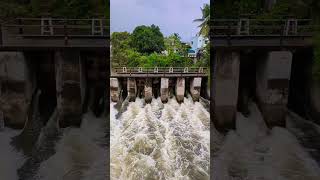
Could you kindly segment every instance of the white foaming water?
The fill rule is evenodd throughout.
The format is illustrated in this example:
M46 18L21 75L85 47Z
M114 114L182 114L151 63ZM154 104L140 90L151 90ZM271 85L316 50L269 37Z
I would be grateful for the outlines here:
M43 180L55 180L59 179L78 180L88 180L86 179L95 180L101 180L106 178L106 165L107 153L106 149L99 145L99 141L103 139L105 135L106 123L106 119L96 118L92 113L88 113L83 116L81 127L79 128L71 128L65 129L62 137L56 146L56 153L52 156L46 161L42 162L38 173L37 178Z
M184 103L180 104L174 98L170 99L167 104L162 104L160 98L152 100L152 103L144 105L144 99L138 99L134 102L129 103L127 110L117 120L115 116L117 112L114 107L115 103L111 104L111 149L110 147L111 161L110 167L111 179L130 180L159 179L174 180L181 179L185 180L192 179L209 179L210 145L210 115L200 102L193 102L191 97L184 99Z
M320 180L320 169L316 163L299 143L295 136L293 136L287 129L276 127L270 130L266 126L257 107L253 104L250 108L252 113L249 118L245 118L240 114L238 114L237 121L236 130L229 132L225 139L224 143L219 152L217 157L213 161L213 179L222 180L229 180L233 179L246 180Z
M10 144L11 138L19 134L21 132L20 131L7 128L4 128L0 133L0 179L7 180L14 180L18 179L17 170L20 166L24 163L25 159L22 153L17 152Z

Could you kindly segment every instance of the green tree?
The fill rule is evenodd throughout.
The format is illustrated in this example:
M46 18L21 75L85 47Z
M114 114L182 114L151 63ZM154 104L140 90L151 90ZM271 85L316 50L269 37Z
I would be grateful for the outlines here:
M205 36L203 37L207 37L209 36L210 22L210 6L209 4L204 4L202 9L201 7L202 16L203 17L199 19L195 19L194 22L201 22L200 26L199 24L200 29L199 34Z
M164 40L165 44L165 48L169 55L171 53L176 53L182 56L187 56L188 52L188 51L191 47L191 46L187 44L182 42L181 39L181 38L178 33L175 33L171 35L167 37L166 36Z
M0 2L0 23L2 19L3 20L8 20L8 18L10 18L18 16L22 16L29 13L27 4L21 3L19 4L17 0L12 0L14 1L8 0L3 0L1 1Z
M129 63L128 54L132 52L130 51L129 53L130 48L129 44L130 40L130 33L126 32L113 32L111 36L111 60L112 66L125 66Z
M174 53L172 52L176 53L178 50L178 48L181 44L180 37L177 33L175 33L169 36L164 38L164 42L166 51L169 53Z
M42 0L0 0L0 19L5 20L9 18L22 17L37 17L41 16L45 14L50 15L53 17L74 18L86 18L94 16L105 16L107 11L109 11L109 4L107 4L105 0L50 0L46 1Z
M131 47L141 53L148 54L155 52L159 53L165 49L164 46L164 38L162 33L161 32L159 27L154 25L148 26L146 26L142 25L144 26L139 26L135 28L131 36L131 40L130 43Z

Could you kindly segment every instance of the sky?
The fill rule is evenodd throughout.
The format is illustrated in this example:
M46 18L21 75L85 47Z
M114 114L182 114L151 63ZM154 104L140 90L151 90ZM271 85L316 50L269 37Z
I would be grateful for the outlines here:
M201 8L205 2L209 4L209 0L111 0L110 5L111 3L111 32L119 32L123 31L132 32L136 26L143 25L149 25L154 24L160 27L161 32L166 36L174 33L178 33L181 37L182 41L189 42L193 36L197 34L199 30L198 26L200 23L192 21L202 17Z

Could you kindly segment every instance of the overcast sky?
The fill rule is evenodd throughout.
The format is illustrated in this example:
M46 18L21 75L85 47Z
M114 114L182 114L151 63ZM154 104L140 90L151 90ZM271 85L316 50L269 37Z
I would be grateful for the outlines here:
M191 37L196 35L196 33L200 30L196 27L200 24L192 21L195 19L202 17L200 6L202 8L204 3L209 3L209 0L111 0L111 32L115 32L124 31L132 32L136 26L141 25L149 25L154 24L159 26L163 34L167 36L174 33L178 33L182 38L183 41L190 41Z

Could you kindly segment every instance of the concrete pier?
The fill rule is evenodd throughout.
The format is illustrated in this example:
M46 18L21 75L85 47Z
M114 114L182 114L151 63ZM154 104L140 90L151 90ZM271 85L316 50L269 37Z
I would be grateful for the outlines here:
M214 96L214 116L215 126L218 128L234 128L237 110L238 89L239 83L239 73L240 57L239 53L235 52L225 51L218 51L215 55L215 64L216 64L214 72L214 78L215 76L214 83L215 83L214 88L215 95Z
M164 104L165 103L168 101L169 91L169 79L167 78L161 78L161 85L160 90L161 100Z
M183 102L184 101L185 89L185 78L177 78L175 92L176 94L176 98L179 103Z
M70 126L70 125L79 126L81 122L82 106L83 98L81 92L83 92L82 88L85 88L84 83L80 80L84 80L81 77L81 69L82 60L81 61L79 52L73 51L75 52L57 51L55 54L56 79L57 101L57 107L59 114L59 123L61 127Z
M147 78L144 85L144 98L146 103L151 103L153 95L152 92L152 80L151 78Z
M317 80L313 80L311 85L310 92L310 98L309 96L310 101L311 111L310 113L313 119L319 124L320 124L320 84Z
M117 78L110 78L110 91L111 101L113 102L117 102L119 101L120 91L119 82Z
M131 102L135 101L135 100L137 93L137 87L135 78L128 78L127 81L127 89L129 101Z
M23 127L26 120L28 108L30 104L32 98L32 94L35 87L33 72L30 65L25 56L23 52L0 52L0 81L1 85L0 106L0 114L4 120L6 125L15 127L19 128Z
M268 126L277 126L275 125L284 126L285 124L285 118L287 114L287 108L289 84L291 72L292 57L292 53L288 51L273 51L268 53L267 57L263 59L259 62L257 66L256 81L256 93L258 100L259 107L266 122Z
M194 78L192 78L190 84L190 92L193 99L193 101L199 101L201 89L201 84L202 78L198 77Z

